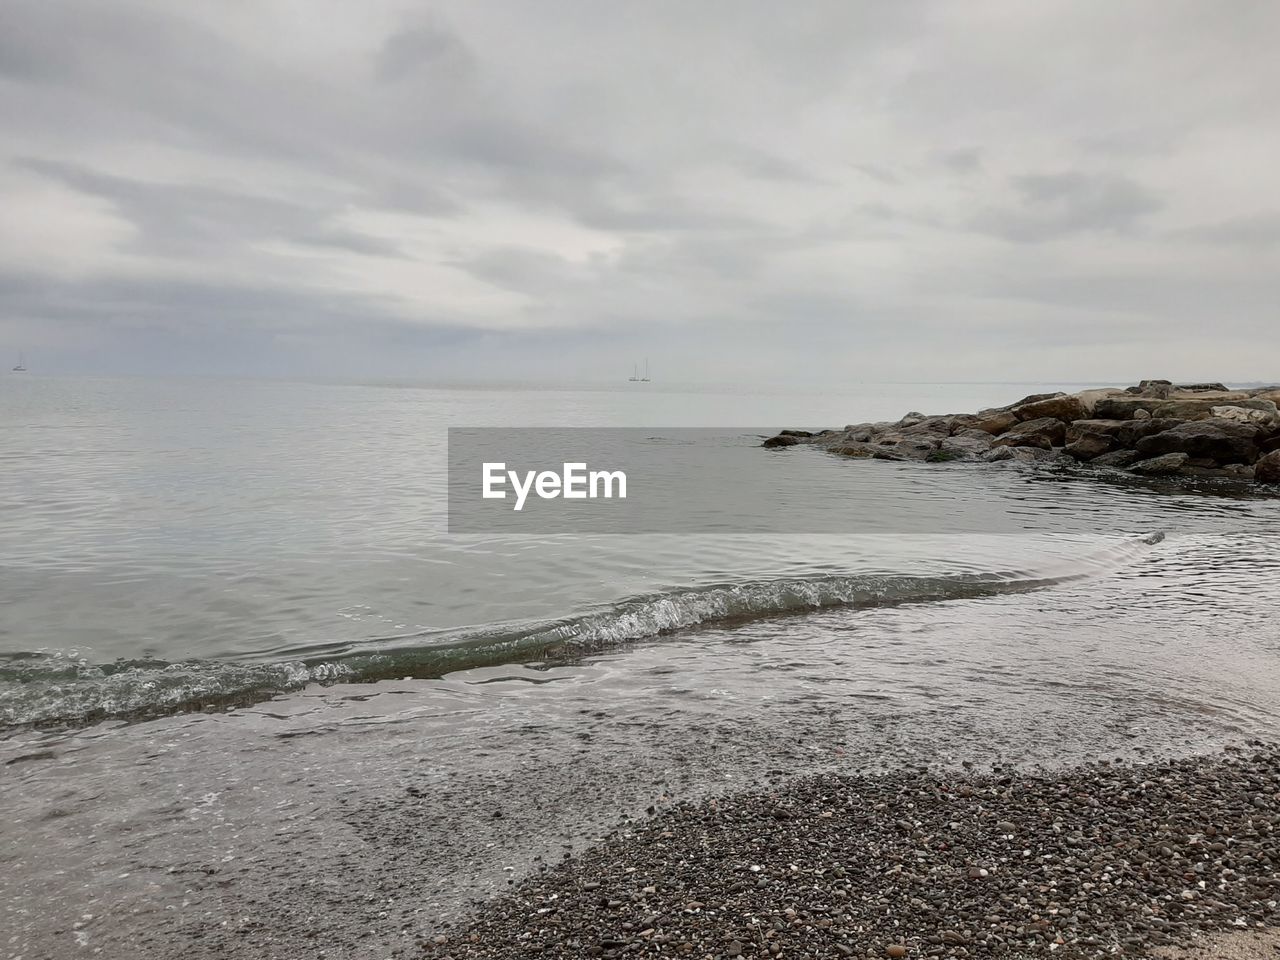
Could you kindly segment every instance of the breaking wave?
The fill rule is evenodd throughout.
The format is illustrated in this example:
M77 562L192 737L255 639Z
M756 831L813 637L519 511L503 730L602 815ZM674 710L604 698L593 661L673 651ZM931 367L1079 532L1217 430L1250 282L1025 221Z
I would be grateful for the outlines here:
M549 622L495 624L476 629L428 633L298 649L270 663L193 660L176 662L148 659L95 664L75 650L0 655L0 726L79 726L111 718L143 718L166 713L250 704L313 683L358 682L404 677L433 678L460 669L513 662L570 659L708 625L720 626L837 607L864 608L977 598L1035 590L1118 570L1165 537L1158 533L1112 546L1095 554L1030 571L926 577L906 575L838 575L709 585L628 599L601 611Z

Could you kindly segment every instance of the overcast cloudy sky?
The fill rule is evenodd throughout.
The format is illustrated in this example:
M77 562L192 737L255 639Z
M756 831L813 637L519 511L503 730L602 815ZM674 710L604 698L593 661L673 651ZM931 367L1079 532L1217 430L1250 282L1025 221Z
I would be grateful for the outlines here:
M0 0L0 347L48 371L604 379L628 376L633 359L649 357L659 379L1127 380L1138 376L1280 378L1280 4L1262 2L819 2L528 0L424 3L302 0Z

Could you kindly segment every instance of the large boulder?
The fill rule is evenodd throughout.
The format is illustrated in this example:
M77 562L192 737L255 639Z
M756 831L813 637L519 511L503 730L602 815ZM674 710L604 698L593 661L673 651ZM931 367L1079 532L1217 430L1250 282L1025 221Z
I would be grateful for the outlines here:
M1268 430L1280 423L1280 414L1275 414L1265 410L1233 405L1216 406L1212 408L1214 418L1233 420L1244 423L1253 424Z
M1125 449L1106 453L1096 457L1091 461L1092 465L1121 469L1125 468L1141 459L1141 455L1135 450Z
M860 459L868 459L873 457L877 448L872 444L850 440L845 440L833 444L827 447L830 452L837 455Z
M1185 390L1180 388L1171 392L1168 398L1170 400L1199 400L1223 403L1250 398L1253 394L1247 391L1214 390L1210 391Z
M996 410L992 411L986 411L978 416L977 420L972 424L972 428L994 435L1003 434L1019 422L1018 417L1010 411L1004 410Z
M1125 422L1116 434L1117 445L1124 448L1135 448L1139 440L1145 437L1165 431L1179 425L1182 421L1164 418L1157 419L1150 416Z
M996 411L1009 411L1021 406L1049 399L1065 396L1064 392L1058 391L1058 392L1035 394L1026 396L1015 402L1004 406L981 411L979 412L979 416Z
M1171 381L1162 379L1146 379L1141 381L1136 388L1130 388L1130 392L1145 397L1162 399L1167 397L1173 386Z
M1025 403L1014 408L1011 412L1021 421L1030 421L1045 418L1053 418L1067 423L1087 417L1089 413L1084 402L1077 396L1063 394Z
M1150 413L1154 406L1161 401L1149 398L1129 396L1127 397L1107 397L1101 398L1096 402L1093 417L1101 419L1116 419L1125 420L1132 419L1137 411L1144 410Z
M1254 479L1259 483L1280 484L1280 450L1275 450L1265 455L1254 464Z
M1180 452L1194 458L1203 458L1219 464L1240 463L1251 463L1259 454L1258 440L1260 431L1256 426L1223 419L1210 419L1183 423L1170 429L1143 438L1136 443L1136 450L1145 457L1156 457L1170 453Z
M1044 417L1022 422L1011 428L994 442L995 446L1036 447L1046 450L1065 443L1066 425L1059 419L1052 417Z
M1145 410L1155 418L1162 418L1182 420L1196 420L1213 418L1213 407L1223 405L1224 401L1215 399L1180 399L1158 400L1140 397L1112 397L1100 399L1095 406L1094 416L1103 419L1133 419L1139 410ZM1232 405L1275 413L1275 403L1267 399L1246 397L1229 401Z
M880 448L875 455L878 459L924 460L939 449L940 440L936 438L918 437L909 436L898 439L890 447L883 439L879 444Z
M980 456L985 453L991 448L994 439L988 434L981 431L967 431L963 434L954 436L943 439L937 449L949 459L972 459Z
M1132 421L1122 420L1082 419L1074 422L1068 426L1066 438L1069 443L1088 435L1096 435L1112 437L1116 436L1123 430L1131 425Z
M1110 452L1115 447L1115 441L1113 437L1105 434L1097 433L1087 433L1066 444L1064 452L1076 460L1085 461L1090 461L1103 454Z
M980 458L989 463L1009 462L1022 463L1037 463L1059 458L1061 455L1054 451L1037 447L1019 446L995 446Z
M784 431L778 435L769 438L763 441L762 447L771 449L776 448L783 448L796 445L801 442L801 438L788 431Z
M1135 473L1154 476L1176 474L1180 472L1190 459L1186 453L1174 452L1140 461L1131 465L1129 469Z
M1215 416L1214 409L1223 403L1219 399L1172 399L1154 407L1152 411L1154 417L1187 420L1209 419ZM1245 397L1230 400L1233 406L1245 409L1253 409L1273 414L1277 412L1276 405L1271 401Z
M957 415L927 417L902 426L898 432L905 436L950 436L962 421L967 422L967 418L963 418Z
M1086 417L1094 417L1096 405L1100 400L1127 395L1125 391L1112 388L1100 388L1081 391L1074 395L1080 400L1086 412Z

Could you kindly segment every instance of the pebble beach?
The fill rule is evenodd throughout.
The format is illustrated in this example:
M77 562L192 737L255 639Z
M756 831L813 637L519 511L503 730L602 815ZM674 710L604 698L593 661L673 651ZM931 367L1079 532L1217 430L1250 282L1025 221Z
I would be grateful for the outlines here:
M428 956L457 960L526 957L951 957L1240 957L1277 955L1275 931L1280 911L1280 749L1254 742L1210 757L1134 765L1100 763L1053 773L912 771L866 776L814 776L768 791L720 796L673 807L525 880L451 932L423 945Z

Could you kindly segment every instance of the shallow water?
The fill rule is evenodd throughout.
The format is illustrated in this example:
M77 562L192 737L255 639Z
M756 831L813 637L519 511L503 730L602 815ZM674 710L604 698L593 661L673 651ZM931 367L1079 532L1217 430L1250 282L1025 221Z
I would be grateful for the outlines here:
M599 537L453 541L438 532L440 508L425 492L449 421L553 423L574 415L608 423L713 424L736 411L756 422L809 426L1014 400L1032 387L936 388L890 398L585 395L264 384L30 383L21 398L4 392L5 460L0 496L12 521L0 536L4 649L13 654L2 697L11 720L127 711L142 703L212 703L230 688L250 691L250 705L66 730L11 729L1 744L0 890L7 955L222 955L230 942L241 956L383 956L432 932L466 903L654 803L811 770L891 769L908 763L1065 764L1092 758L1198 752L1244 738L1280 735L1279 503L1102 483L982 466L919 467L840 461L809 451L769 461L810 479L815 509L841 509L851 470L874 478L888 506L909 496L980 500L1021 519L1022 536ZM111 664L150 655L176 665ZM298 690L271 690L289 669Z

